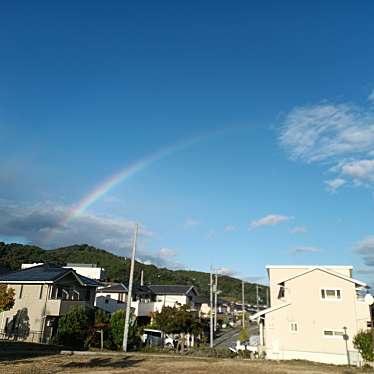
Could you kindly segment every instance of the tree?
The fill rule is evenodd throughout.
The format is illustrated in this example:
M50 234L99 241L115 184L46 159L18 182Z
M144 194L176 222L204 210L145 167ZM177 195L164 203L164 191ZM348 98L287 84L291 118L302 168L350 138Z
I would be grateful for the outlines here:
M86 347L87 339L90 333L90 328L92 324L91 318L86 310L83 306L75 306L69 310L66 314L59 319L57 332L56 337L57 343L62 345L81 349Z
M112 316L110 321L111 329L111 334L112 340L117 349L121 349L123 344L123 338L125 321L126 311L121 309L115 312ZM130 314L130 323L128 337L128 347L137 347L140 343L140 338L138 334L137 324L133 320Z
M203 329L197 313L188 310L188 306L185 305L179 308L168 307L164 307L161 312L156 312L153 316L154 320L153 325L161 330L165 333L170 334L180 334L180 338L178 342L178 346L183 353L184 347L184 335L187 333L191 333L197 335L201 333Z
M370 362L374 361L373 344L373 340L371 331L365 331L361 330L354 336L353 340L353 344L355 348L359 351L361 355L364 360Z
M15 293L14 289L6 287L8 286L4 284L0 284L0 312L6 311L11 309L13 307L15 300Z

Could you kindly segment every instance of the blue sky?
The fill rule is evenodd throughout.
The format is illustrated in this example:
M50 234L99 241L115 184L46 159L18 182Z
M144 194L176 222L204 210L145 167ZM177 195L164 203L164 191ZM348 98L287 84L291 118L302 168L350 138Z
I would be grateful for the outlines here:
M20 240L49 248L76 243L87 243L127 255L134 221L142 224L138 258L165 266L208 270L210 265L248 279L265 276L265 264L353 264L357 270L357 277L370 281L374 259L373 195L374 169L374 43L373 4L369 1L324 2L266 1L260 3L211 1L182 3L178 2L71 2L57 3L35 1L4 4L0 17L0 237L7 241ZM47 242L48 231L59 223L66 212L110 176L167 146L204 134L204 139L147 167L111 190L79 216L65 225Z

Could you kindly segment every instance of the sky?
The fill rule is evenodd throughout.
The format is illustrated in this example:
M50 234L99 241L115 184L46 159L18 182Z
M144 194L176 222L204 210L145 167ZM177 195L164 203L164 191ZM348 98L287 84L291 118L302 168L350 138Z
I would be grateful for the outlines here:
M0 16L0 241L35 244L47 249L79 243L87 243L125 256L129 254L135 223L140 225L137 256L141 261L167 267L207 271L211 268L248 280L266 282L265 266L269 264L354 265L356 277L374 285L374 43L373 2L327 1L302 2L292 1L230 2L226 1L180 2L170 1L106 2L94 1L10 2L3 4Z

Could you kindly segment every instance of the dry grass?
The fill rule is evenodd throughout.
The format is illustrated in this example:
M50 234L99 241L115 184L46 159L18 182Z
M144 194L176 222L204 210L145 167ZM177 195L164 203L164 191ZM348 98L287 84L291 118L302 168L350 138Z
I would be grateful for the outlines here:
M142 354L127 354L129 355L105 356L98 355L90 356L71 356L57 355L0 362L0 373L9 374L45 374L68 373L96 373L100 374L119 373L133 373L152 374L156 373L171 374L185 373L194 374L283 374L350 374L364 372L360 369L310 363L298 361L281 362L261 361L252 361L236 359L203 359L183 357L161 356Z

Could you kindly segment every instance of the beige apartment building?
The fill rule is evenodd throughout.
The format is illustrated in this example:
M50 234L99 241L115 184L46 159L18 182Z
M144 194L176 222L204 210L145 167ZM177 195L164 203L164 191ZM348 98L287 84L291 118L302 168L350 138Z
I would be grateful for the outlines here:
M270 359L302 359L320 362L338 364L360 364L361 360L360 356L353 346L353 338L360 329L366 329L370 318L370 310L364 299L368 287L365 283L352 278L352 266L267 266L270 290L271 307L255 314L250 318L260 323L260 343L266 352L266 357Z
M67 312L73 306L80 305L86 308L94 308L95 290L98 285L96 281L77 274L73 269L60 267L52 264L44 264L21 270L1 275L0 282L15 290L15 302L13 308L0 314L0 338L38 342L48 342L56 331L59 317Z

